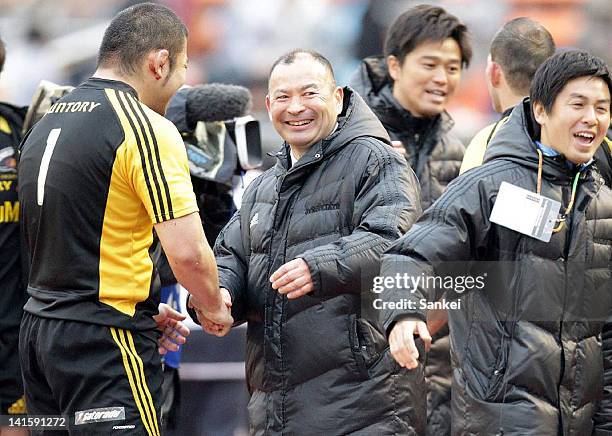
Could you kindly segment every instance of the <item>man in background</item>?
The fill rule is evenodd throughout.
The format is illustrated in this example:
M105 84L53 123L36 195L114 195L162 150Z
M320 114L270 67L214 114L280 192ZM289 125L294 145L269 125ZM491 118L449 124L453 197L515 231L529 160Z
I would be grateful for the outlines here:
M458 87L463 69L469 65L472 55L472 48L468 38L468 30L460 20L439 7L427 5L420 5L408 10L398 17L389 29L384 48L384 56L366 58L350 83L359 92L381 121L391 137L394 148L404 155L420 181L422 206L425 211L442 193L450 181L457 177L464 152L464 145L449 132L454 124L446 109ZM428 434L437 436L450 434L450 364L448 334L445 310L430 311L428 325L434 339L427 360L426 374L428 381Z
M462 173L482 163L487 146L498 129L506 121L513 108L529 95L529 91L533 77L538 67L547 59L555 53L555 44L552 36L544 26L534 20L524 17L520 17L509 21L498 31L492 40L485 73L486 81L493 109L502 116L497 122L489 125L477 133L467 147L460 171Z
M19 362L18 346L20 321L23 313L22 309L27 297L23 277L21 261L19 229L19 204L18 200L16 158L26 108L19 108L6 103L0 103L0 360L2 367L0 374L0 415L25 414L25 403L23 397L23 386ZM19 436L28 434L25 429L3 427L0 423L0 436ZM4 43L0 38L0 73L2 72L6 58L6 51Z

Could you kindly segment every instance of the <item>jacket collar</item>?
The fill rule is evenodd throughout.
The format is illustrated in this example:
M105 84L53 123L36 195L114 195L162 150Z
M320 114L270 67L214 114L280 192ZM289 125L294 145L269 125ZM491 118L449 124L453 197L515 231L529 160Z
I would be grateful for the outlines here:
M504 159L513 161L523 166L531 168L537 171L538 166L537 141L539 137L539 127L531 115L531 107L529 98L525 98L522 103L513 108L508 120L499 130L493 138L485 154L484 162L496 159ZM573 164L569 165L564 156L560 154L544 157L543 173L545 178L565 182L571 181L578 168ZM592 165L587 165L583 169L589 169Z

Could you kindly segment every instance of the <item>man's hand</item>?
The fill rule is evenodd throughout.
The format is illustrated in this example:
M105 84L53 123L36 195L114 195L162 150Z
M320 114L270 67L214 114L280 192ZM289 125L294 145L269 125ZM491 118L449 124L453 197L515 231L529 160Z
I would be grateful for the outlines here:
M163 355L170 351L177 351L180 345L186 343L186 338L190 333L190 329L181 322L186 318L186 317L168 305L161 302L158 308L159 314L152 317L157 324L157 328L164 333L158 342L158 350L159 354Z
M431 343L431 337L427 329L426 323L417 319L405 319L395 323L389 336L390 352L399 365L408 369L415 369L418 365L418 361L419 353L416 347L413 335L418 334L424 342L427 351Z
M231 296L228 290L224 288L220 288L221 298L222 296L223 307L216 311L209 311L204 308L193 295L190 296L188 305L195 310L199 321L203 329L206 333L221 337L226 335L232 327L234 321L231 315L231 308L232 304L231 300Z
M272 288L283 294L287 294L287 298L292 299L299 298L313 290L313 284L311 275L307 264L302 258L297 258L281 266L269 279L272 284Z
M407 157L407 153L405 148L402 142L400 141L391 141L391 144L394 149L398 152L405 158Z

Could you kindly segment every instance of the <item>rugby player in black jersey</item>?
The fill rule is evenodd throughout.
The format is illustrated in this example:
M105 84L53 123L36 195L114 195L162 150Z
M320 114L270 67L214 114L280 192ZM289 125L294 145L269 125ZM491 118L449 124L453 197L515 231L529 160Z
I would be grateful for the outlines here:
M68 415L70 434L159 434L162 372L158 350L159 328L167 330L164 345L170 348L182 331L172 331L180 316L168 314L168 307L159 312L159 284L151 256L156 232L178 281L193 295L192 302L216 324L221 335L230 327L233 320L219 290L215 261L200 222L182 138L172 123L163 117L169 99L185 81L187 29L174 13L164 6L146 3L125 9L112 20L101 43L97 70L93 77L56 102L30 132L22 145L19 169L23 231L31 265L28 286L29 298L21 328L20 351L28 412L36 415Z

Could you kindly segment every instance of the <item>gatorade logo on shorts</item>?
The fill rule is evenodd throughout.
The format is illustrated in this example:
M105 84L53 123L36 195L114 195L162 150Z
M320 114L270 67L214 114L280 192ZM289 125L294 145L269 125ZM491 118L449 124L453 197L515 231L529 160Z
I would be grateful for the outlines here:
M106 408L98 408L75 412L75 425L80 425L92 423L119 420L125 420L125 412L124 407L110 407Z

